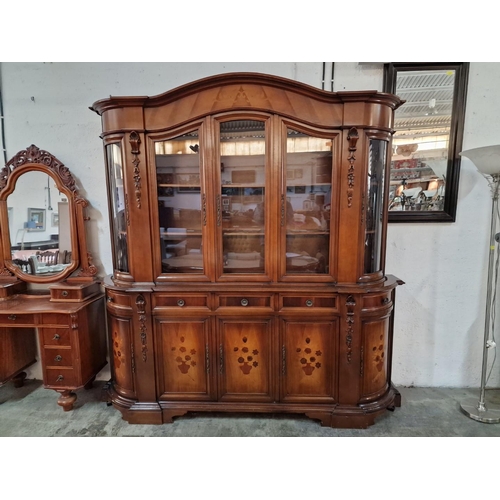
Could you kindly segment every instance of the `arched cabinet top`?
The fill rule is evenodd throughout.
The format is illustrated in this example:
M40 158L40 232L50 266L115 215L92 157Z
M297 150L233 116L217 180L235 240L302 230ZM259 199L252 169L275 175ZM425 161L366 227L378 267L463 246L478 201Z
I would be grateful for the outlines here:
M393 110L397 109L404 101L391 94L374 91L356 91L330 92L296 81L276 76L256 73L228 73L209 77L195 81L155 96L113 96L95 102L90 109L102 116L104 135L129 130L156 132L185 123L204 116L240 110L249 110L269 112L296 119L313 126L329 128L336 127L369 127L387 129L392 127Z

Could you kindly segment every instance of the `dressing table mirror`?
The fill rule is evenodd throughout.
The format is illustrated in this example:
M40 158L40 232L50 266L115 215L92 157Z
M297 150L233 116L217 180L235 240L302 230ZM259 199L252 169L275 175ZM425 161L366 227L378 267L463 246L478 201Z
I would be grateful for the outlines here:
M44 387L60 392L58 403L65 411L71 410L76 400L75 390L83 387L90 388L97 374L106 364L106 343L103 293L87 246L85 225L87 218L84 212L89 203L78 194L76 183L68 168L50 153L32 145L14 156L0 172L0 386L10 381L19 387L27 376L25 370L39 360L42 368Z

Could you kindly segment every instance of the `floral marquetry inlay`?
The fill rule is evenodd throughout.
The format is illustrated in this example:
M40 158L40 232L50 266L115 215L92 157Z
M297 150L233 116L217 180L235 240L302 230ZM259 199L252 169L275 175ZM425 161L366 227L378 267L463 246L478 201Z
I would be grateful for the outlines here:
M305 345L301 347L297 347L296 351L300 356L300 362L302 366L302 369L307 376L311 376L315 369L320 369L322 365L319 360L322 355L322 351L318 349L313 349L311 344L311 340L308 336L305 340Z
M246 375L248 375L252 369L258 367L258 362L255 358L259 355L259 351L256 349L252 349L247 345L248 339L245 335L242 339L243 346L238 347L234 347L234 352L239 354L237 360L240 366L241 371Z
M189 348L184 345L185 341L185 337L181 335L180 339L180 344L171 348L172 353L175 355L175 360L181 373L187 374L190 368L196 366L195 356L198 352L193 348Z

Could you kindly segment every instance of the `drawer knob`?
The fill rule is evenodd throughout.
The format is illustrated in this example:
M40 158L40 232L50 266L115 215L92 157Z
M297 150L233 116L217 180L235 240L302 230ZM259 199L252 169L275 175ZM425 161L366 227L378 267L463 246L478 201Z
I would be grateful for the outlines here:
M17 316L15 315L10 315L9 314L8 319L13 321L16 320Z
M63 290L61 294L63 297L67 297L69 295L68 291L64 290L64 292Z
M177 302L177 304L179 307L183 307L185 305L185 301L183 299L179 299Z
M114 302L113 301L113 297L108 296L107 299L106 299L108 303Z
M382 304L388 304L390 300L388 297L386 297L382 299Z
M244 298L242 299L241 300L241 305L245 307L248 306L249 302L248 299Z
M56 382L59 382L63 380L64 378L64 376L63 375L59 375L56 380Z
M55 334L53 338L53 340L58 340L60 339L60 335L59 334Z
M312 307L313 305L313 301L311 299L307 299L305 303L307 307Z
M62 361L62 357L61 355L57 355L54 359L54 361L58 362Z

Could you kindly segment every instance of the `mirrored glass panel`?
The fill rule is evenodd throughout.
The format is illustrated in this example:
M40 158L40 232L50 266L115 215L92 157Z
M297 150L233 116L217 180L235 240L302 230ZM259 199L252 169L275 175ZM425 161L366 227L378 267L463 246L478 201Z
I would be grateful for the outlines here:
M460 162L459 152L461 148L465 110L468 63L392 63L385 66L384 83L384 90L395 94L405 101L395 112L393 144L391 160L389 199L389 221L451 221L455 220Z
M162 273L193 273L198 274L204 272L202 249L202 208L199 151L200 147L197 130L168 140L155 143L159 226L159 233L161 253Z
M369 274L381 270L382 264L381 260L382 250L382 237L384 210L385 174L385 169L387 158L387 142L382 140L371 140L369 149L368 181L365 220L365 273Z
M332 143L331 139L310 136L288 128L287 133L286 176L286 198L281 216L285 218L281 225L286 225L286 274L329 274L330 223L332 184Z
M125 272L129 273L128 260L127 225L126 220L124 188L123 168L121 146L116 143L106 145L106 151L109 187L110 192L109 195L111 216L112 232L114 255L114 268L119 271Z
M28 275L53 276L65 270L71 263L71 237L69 203L65 194L59 191L53 178L45 173L37 171L31 171L21 175L17 180L14 191L7 197L12 262Z
M265 182L266 178L265 165L265 122L250 120L241 120L221 123L220 130L221 185L217 211L217 225L222 228L223 266L224 273L264 273L265 239Z

